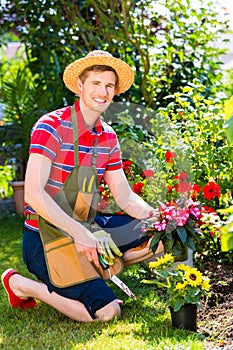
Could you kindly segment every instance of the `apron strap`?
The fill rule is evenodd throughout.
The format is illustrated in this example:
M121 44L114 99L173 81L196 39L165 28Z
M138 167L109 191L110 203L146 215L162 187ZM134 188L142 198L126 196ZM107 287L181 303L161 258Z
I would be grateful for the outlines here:
M75 166L79 166L78 146L78 121L76 115L76 111L74 103L71 107L71 113L73 128L73 132L74 150L74 164ZM92 167L94 167L96 169L98 153L97 150L98 138L96 138L94 142L94 146L92 162Z
M73 129L73 133L74 149L74 163L75 167L79 165L78 147L78 126L76 114L75 105L72 105L71 108L71 113Z
M94 148L93 152L92 167L94 167L96 170L97 159L98 155L97 148L98 138L96 138L94 142Z

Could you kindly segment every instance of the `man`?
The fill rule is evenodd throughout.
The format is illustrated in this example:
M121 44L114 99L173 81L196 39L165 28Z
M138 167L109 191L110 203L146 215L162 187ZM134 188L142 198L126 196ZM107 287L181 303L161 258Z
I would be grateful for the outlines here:
M127 260L127 254L135 247L149 239L144 237L140 238L140 231L134 228L136 224L133 218L139 220L147 217L153 209L132 191L123 172L119 146L116 136L112 128L101 120L100 114L106 110L113 100L114 95L119 94L129 89L133 82L134 76L132 69L124 62L103 51L97 50L90 53L85 57L70 64L64 72L64 80L66 87L81 97L75 102L72 113L69 107L63 108L41 117L34 127L32 132L30 150L25 182L26 220L24 225L23 248L24 260L30 272L36 275L40 282L25 278L12 269L7 270L2 276L2 280L12 307L26 308L35 306L38 299L50 305L69 317L75 320L83 322L90 322L94 320L107 321L120 314L119 302L101 277L94 278L62 288L58 287L52 283L48 271L43 250L42 240L38 232L38 217L65 233L74 241L77 254L84 256L88 264L100 269L99 255L103 254L105 247L101 242L102 235L105 231L91 232L85 220L76 220L74 215L81 218L80 209L76 213L76 202L70 216L57 199L75 167L75 130L78 130L77 142L78 146L78 163L82 168L91 167L97 149L96 169L99 183L103 176L110 189L116 202L129 216L128 222L117 231L111 228L117 226L113 219L99 216L96 220L105 230L113 233L112 237L119 249L112 243L111 247L115 254L120 256L124 252L123 259ZM87 175L83 177L82 188L90 187L91 182L86 186ZM161 244L155 253L159 253L163 250ZM74 121L78 123L78 127L74 127ZM107 246L108 253L111 249Z

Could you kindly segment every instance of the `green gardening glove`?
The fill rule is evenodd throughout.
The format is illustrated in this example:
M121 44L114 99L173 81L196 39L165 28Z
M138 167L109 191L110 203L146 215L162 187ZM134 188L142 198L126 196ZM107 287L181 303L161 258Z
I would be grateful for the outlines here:
M111 266L114 264L114 257L113 253L117 256L121 257L123 255L122 254L114 242L109 234L103 230L100 230L92 233L97 239L100 246L103 252L103 256L105 261Z

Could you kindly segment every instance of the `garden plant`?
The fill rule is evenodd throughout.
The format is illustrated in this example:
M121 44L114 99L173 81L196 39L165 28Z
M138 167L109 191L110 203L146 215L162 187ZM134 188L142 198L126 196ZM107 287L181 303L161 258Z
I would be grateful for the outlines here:
M199 226L201 234L195 243L194 264L211 279L210 297L202 300L198 318L199 334L171 328L170 318L164 298L164 292L155 286L141 283L143 279L151 278L151 272L146 264L135 265L124 270L120 276L137 296L137 302L128 299L112 286L120 299L124 299L122 318L106 324L81 324L72 322L40 302L37 309L24 312L10 309L1 286L0 310L4 316L1 320L1 345L6 348L36 349L40 348L73 349L188 349L213 349L218 346L232 346L231 340L233 336L232 315L233 306L229 296L232 291L232 204L233 200L232 113L224 116L224 108L232 93L232 74L227 82L223 80L221 56L225 51L213 45L228 29L228 24L220 15L221 10L214 7L213 3L200 0L200 6L196 9L191 0L93 1L37 1L37 7L30 1L6 1L1 5L0 22L0 44L3 49L13 32L22 44L23 56L10 60L3 56L0 68L0 101L5 107L5 118L2 125L12 124L18 138L1 137L2 154L8 157L17 157L24 167L23 177L27 160L30 129L39 116L46 112L74 102L74 98L62 83L62 74L67 64L94 49L109 50L114 56L123 58L135 71L135 84L120 99L116 96L117 110L109 117L122 145L125 172L130 184L136 192L151 203L166 203L178 198L186 190L205 209ZM24 217L13 215L0 218L1 235L0 264L2 270L11 266L29 276L21 256L21 227ZM101 197L99 210L119 213L105 184L100 183ZM4 167L1 171L0 185L8 196L9 169ZM6 173L5 182L1 177Z

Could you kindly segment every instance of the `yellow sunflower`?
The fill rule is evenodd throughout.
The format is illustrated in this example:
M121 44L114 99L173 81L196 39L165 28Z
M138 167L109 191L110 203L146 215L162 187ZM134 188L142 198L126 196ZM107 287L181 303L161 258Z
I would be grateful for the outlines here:
M195 287L202 284L202 273L195 268L189 267L190 268L185 271L185 277L188 283L193 287Z
M185 288L188 283L187 282L186 280L184 283L182 283L178 282L176 285L175 290L180 290Z
M201 285L203 289L208 291L210 288L210 279L207 277L203 277L202 284Z
M164 256L164 257L159 258L158 260L153 262L149 262L149 268L157 268L163 265L165 265L171 262L174 262L174 256L171 255L173 254L167 254L167 252Z
M184 264L180 264L176 266L178 267L175 269L185 271L189 270L190 267Z

